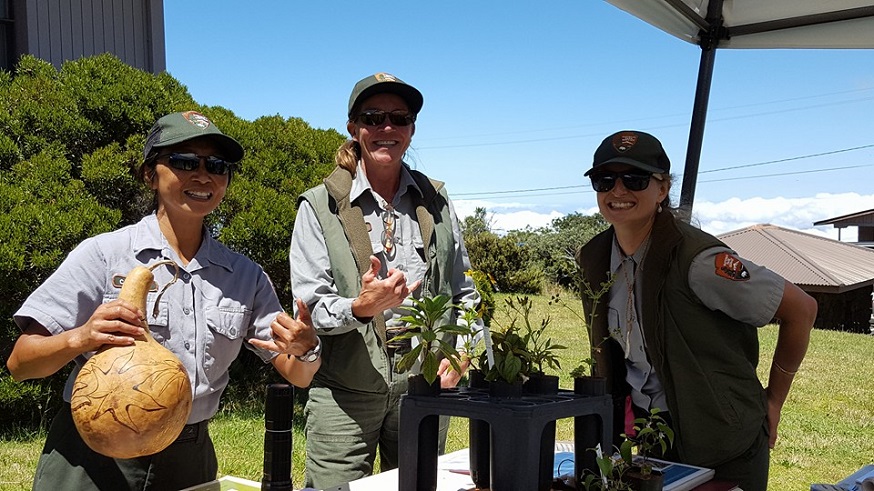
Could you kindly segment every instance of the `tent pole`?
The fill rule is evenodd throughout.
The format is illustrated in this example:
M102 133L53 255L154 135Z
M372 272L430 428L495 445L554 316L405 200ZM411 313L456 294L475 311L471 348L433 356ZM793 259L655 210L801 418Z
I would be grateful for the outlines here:
M708 5L707 21L709 26L708 30L702 30L699 34L700 39L699 44L702 50L700 61L687 150L678 214L679 218L687 223L691 221L693 203L696 185L710 92L717 48L720 40L726 38L727 34L723 25L722 10L723 0L711 0Z
M692 209L697 180L704 131L716 51L715 49L702 50L695 97L694 102L682 184L679 208L679 218L688 223L691 219Z

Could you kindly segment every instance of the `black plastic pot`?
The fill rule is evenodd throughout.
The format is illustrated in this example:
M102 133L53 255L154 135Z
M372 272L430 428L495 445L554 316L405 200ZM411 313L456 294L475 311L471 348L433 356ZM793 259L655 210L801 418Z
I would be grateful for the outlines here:
M433 396L437 396L441 393L440 381L439 377L435 378L434 382L429 384L421 373L416 375L410 375L408 378L408 386L407 393L411 395Z
M523 392L533 394L543 394L548 395L553 394L557 394L559 389L559 377L555 375L547 375L540 373L532 373L523 386Z
M664 487L664 476L661 471L653 470L648 476L644 477L641 473L639 467L634 466L625 474L633 490L638 491L661 491Z
M503 399L512 398L521 398L523 393L523 384L521 380L511 383L499 379L494 381L489 382L489 393L490 397Z
M607 393L606 381L606 377L586 376L576 377L573 379L574 385L574 393L580 395L600 396Z

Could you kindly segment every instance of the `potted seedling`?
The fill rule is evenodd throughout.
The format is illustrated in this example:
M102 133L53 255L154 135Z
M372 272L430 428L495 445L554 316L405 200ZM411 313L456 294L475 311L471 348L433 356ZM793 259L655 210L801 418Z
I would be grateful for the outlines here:
M635 490L644 491L657 491L663 488L664 475L655 468L655 464L651 459L654 454L662 455L673 445L674 433L660 413L659 408L652 408L647 416L635 419L633 423L634 435L623 434L624 440L620 447L620 454L625 462L629 467L627 477ZM635 450L637 458L634 457Z
M489 363L487 350L481 353L479 359L479 364L489 385L490 394L496 397L521 397L523 381L527 379L530 372L530 365L526 342L516 326L512 324L505 329L492 329L490 333L493 358L493 364Z
M545 368L560 370L561 366L557 354L558 350L567 349L562 345L553 343L551 338L546 335L546 330L550 322L549 315L541 319L539 325L532 322L531 317L533 302L526 296L511 298L505 299L505 306L511 318L511 326L521 321L522 327L520 334L526 346L528 364L530 368L528 378L524 384L524 390L531 393L548 394L554 394L558 392L559 377L555 375L546 375Z
M457 308L450 300L448 296L440 295L435 297L425 297L421 299L413 299L413 307L404 307L409 314L399 319L407 324L409 330L393 338L396 342L416 338L419 342L397 362L397 367L400 372L409 371L418 361L420 365L419 373L410 375L410 388L408 389L411 394L439 394L440 386L437 374L441 357L448 359L454 370L461 371L458 361L459 355L454 344L454 336L471 336L471 327L450 323L451 311Z
M628 463L620 456L615 454L602 454L600 446L588 450L596 454L595 459L598 469L597 474L588 470L584 471L580 477L579 482L579 489L586 491L631 491L634 489L631 484L626 478L629 467Z

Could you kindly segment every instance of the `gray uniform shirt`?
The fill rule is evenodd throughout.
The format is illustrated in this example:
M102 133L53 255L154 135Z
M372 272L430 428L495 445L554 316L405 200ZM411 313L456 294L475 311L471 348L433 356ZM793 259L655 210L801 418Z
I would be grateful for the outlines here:
M737 257L733 250L722 247L715 247L704 250L696 256L690 267L688 280L690 287L702 304L713 310L718 310L739 321L756 326L764 326L772 320L783 296L784 282L782 277L768 269ZM646 265L646 245L639 248L633 256L625 256L614 239L611 257L611 269L615 279L609 293L608 308L608 329L612 337L617 340L625 352L627 373L626 381L630 384L632 399L635 405L646 409L655 407L668 410L664 390L649 361L645 350L646 342L639 322L642 306L639 299L643 297L641 283L634 278L640 278Z
M405 167L401 167L399 189L390 204L373 191L360 163L350 193L350 201L361 207L369 234L373 253L381 262L379 274L382 278L393 267L405 273L408 286L424 277L427 267L423 255L423 242L418 224L415 220L415 203L413 193L421 194L414 180ZM296 217L289 255L293 295L303 300L310 308L314 326L323 334L343 334L364 325L351 313L354 299L340 296L333 281L327 247L321 227L311 206L305 201L301 201ZM456 214L450 200L452 228L456 246L454 271L458 272L450 279L454 303L470 307L479 305L480 296L471 277L460 273L470 269L470 262L462 237ZM407 298L402 305L384 312L387 327L403 325L398 319L409 313L402 308L412 306L411 298ZM418 299L422 288L412 294ZM463 340L458 339L458 347L462 347ZM476 328L481 329L481 321Z
M148 293L146 313L151 333L156 340L180 358L187 371L193 391L193 404L188 423L195 423L212 417L218 409L220 396L229 381L228 369L243 344L266 362L272 360L276 353L256 348L245 341L252 338L271 340L270 324L282 310L272 284L261 267L243 255L233 252L205 233L202 246L185 268L160 231L154 213L133 225L87 239L74 249L54 273L30 295L13 317L22 330L32 319L56 334L84 325L99 305L119 298L121 280L135 267L166 259L174 260L180 267L179 279L161 296L157 318L152 315L158 291ZM69 402L76 374L93 352L75 358L76 366L64 389L64 399ZM153 271L158 290L171 281L174 271L172 266L161 266Z

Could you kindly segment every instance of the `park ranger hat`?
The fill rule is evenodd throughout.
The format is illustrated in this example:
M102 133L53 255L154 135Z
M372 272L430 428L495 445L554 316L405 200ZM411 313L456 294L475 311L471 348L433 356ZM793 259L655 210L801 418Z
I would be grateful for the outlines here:
M612 163L622 163L652 173L661 174L670 172L670 161L659 140L648 133L630 130L625 130L613 134L604 139L594 154L593 166L583 175L587 176L599 167Z
M239 162L243 157L244 151L241 145L234 139L222 133L214 123L201 113L194 111L187 111L168 114L159 118L149 132L144 149L144 158L148 159L152 153L161 148L179 144L197 138L209 138L221 153L221 157L230 162Z
M406 83L400 79L388 73L377 73L361 80L355 85L349 99L348 108L348 115L350 122L354 116L353 112L357 109L360 104L369 97L381 93L391 93L400 96L406 103L411 113L418 114L423 106L423 96L416 88Z

